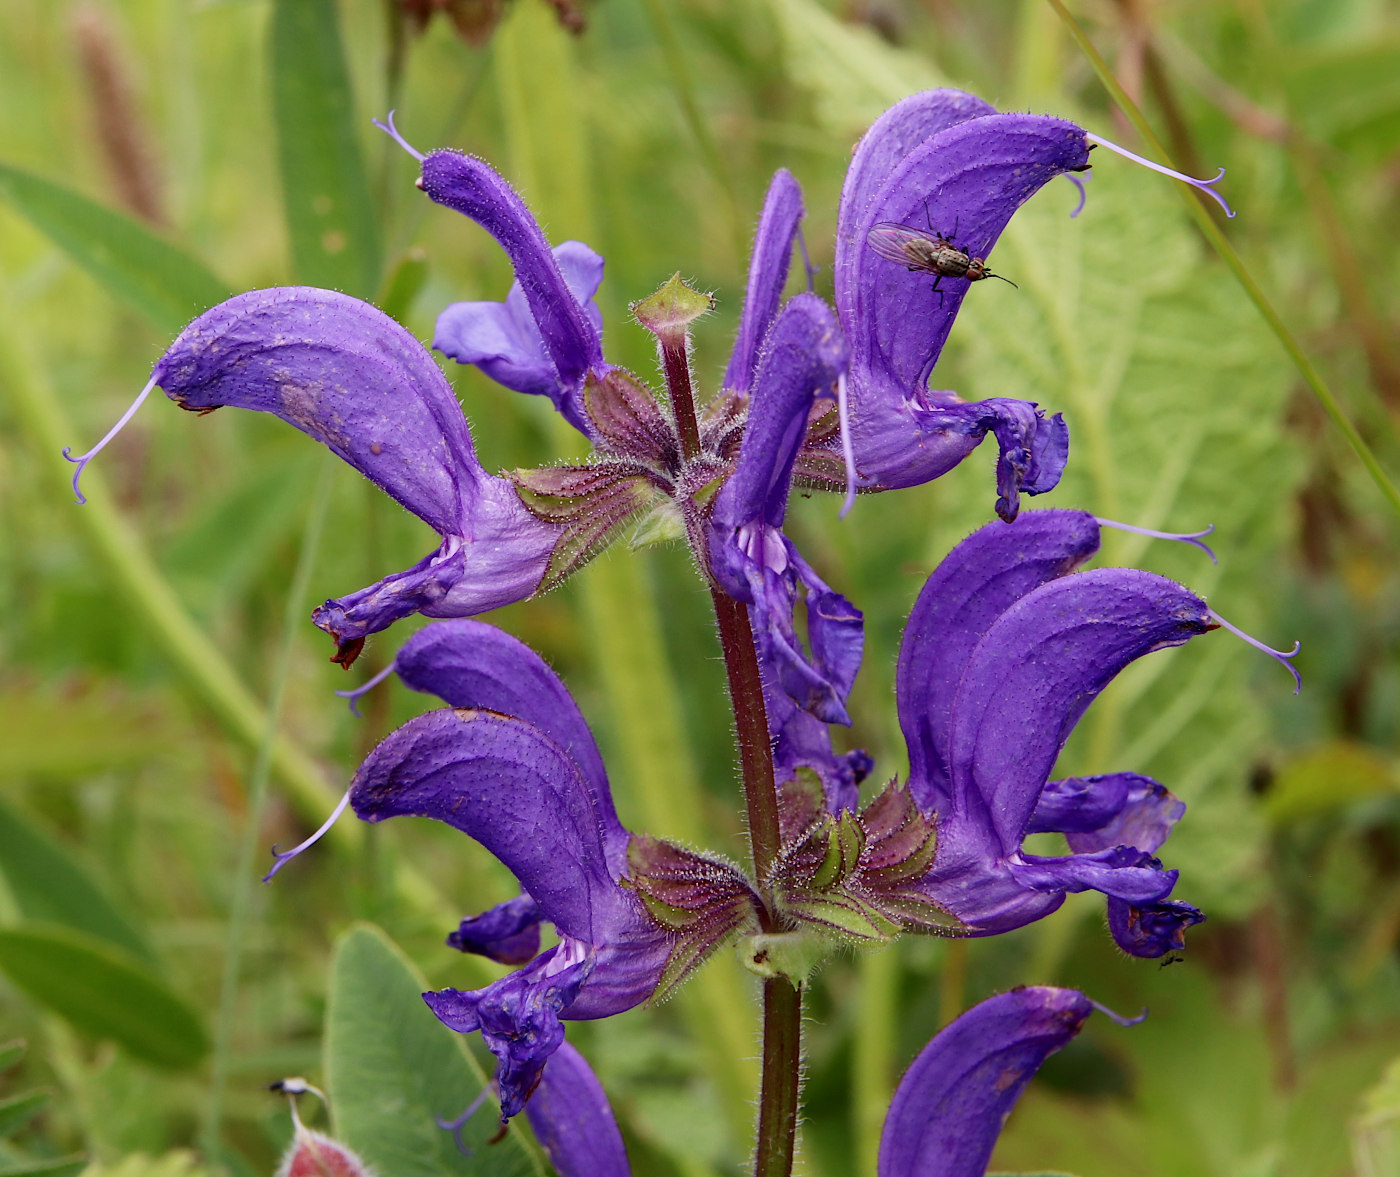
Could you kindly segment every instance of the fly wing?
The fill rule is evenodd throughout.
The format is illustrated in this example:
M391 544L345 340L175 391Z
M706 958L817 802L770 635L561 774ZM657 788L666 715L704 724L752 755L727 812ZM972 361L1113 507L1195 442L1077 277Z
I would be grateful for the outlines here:
M873 227L867 237L868 244L878 256L912 269L927 269L932 255L939 245L938 239L926 232L893 222L880 222Z

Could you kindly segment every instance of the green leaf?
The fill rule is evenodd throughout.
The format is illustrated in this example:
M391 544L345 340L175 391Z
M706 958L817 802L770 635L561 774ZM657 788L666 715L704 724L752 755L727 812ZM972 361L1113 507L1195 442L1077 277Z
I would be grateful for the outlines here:
M75 1177L89 1167L87 1160L81 1156L70 1156L65 1158L36 1160L27 1160L8 1165L0 1166L0 1177Z
M361 298L371 298L378 288L380 265L378 227L356 133L355 110L334 0L277 0L271 28L272 89L287 224L295 273L303 283L338 289Z
M48 1104L52 1094L46 1091L34 1091L0 1101L0 1138L12 1135L24 1126Z
M1283 824L1348 806L1356 801L1381 794L1394 794L1400 790L1400 774L1392 760L1370 747L1355 741L1334 740L1306 748L1281 767L1263 803L1264 813L1273 821Z
M814 0L769 0L782 40L785 71L792 81L812 96L817 120L823 128L844 134L864 130L890 105L915 92L948 84L923 56L892 46L867 25L842 22Z
M493 1104L483 1107L461 1132L471 1155L459 1153L450 1133L438 1127L434 1118L450 1119L458 1115L484 1088L487 1078L464 1051L458 1037L435 1018L420 997L428 985L401 951L376 926L358 925L339 941L332 966L325 1038L325 1071L336 1136L382 1173L403 1177L445 1177L450 1174L501 1177L540 1174L540 1167L514 1130L496 1144L487 1144L498 1128Z
M201 263L130 217L103 206L67 188L5 164L0 164L0 194L104 287L173 337L197 314L229 297L230 290Z
M140 1059L168 1068L194 1067L208 1051L208 1041L197 1014L137 959L92 935L54 924L29 922L0 930L0 969L35 1001L61 1015L79 1031L94 1038L113 1040Z
M27 1043L20 1038L0 1045L0 1074L17 1064L23 1057L27 1050Z
M86 871L62 847L7 804L0 802L0 870L22 915L29 920L54 922L106 940L153 965L157 959L144 936L103 893Z

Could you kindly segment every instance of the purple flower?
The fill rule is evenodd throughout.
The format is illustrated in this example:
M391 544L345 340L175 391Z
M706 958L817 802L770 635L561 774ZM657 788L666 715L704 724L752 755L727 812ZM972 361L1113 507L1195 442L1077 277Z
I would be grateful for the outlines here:
M988 999L958 1017L934 1037L912 1063L895 1092L881 1136L877 1177L982 1177L1006 1119L1028 1083L1046 1059L1075 1037L1095 1007L1089 999L1075 990L1046 987L1023 987ZM582 1056L565 1043L544 1068L542 1081L526 1107L531 1124L562 1177L630 1177L631 1170L614 1115L599 1082Z
M602 356L601 313L591 300L602 279L603 259L582 242L567 242L552 251L539 225L509 184L484 161L456 152L441 149L422 157L419 186L431 199L471 218L492 234L510 258L517 278L504 303L455 303L440 315L433 345L459 362L477 365L491 378L516 391L549 396L564 417L589 437L596 436L583 404L583 388L589 375L599 380L610 371Z
M566 1041L545 1066L540 1084L525 1108L533 1130L560 1177L630 1177L631 1170L618 1124L599 1081L581 1054Z
M878 1159L878 1177L983 1177L1004 1123L1025 1087L1048 1056L1065 1046L1079 1031L1095 1006L1077 990L1025 986L983 1001L942 1029L915 1059L896 1090L883 1128Z
M507 479L487 475L477 459L469 430L451 388L425 349L402 327L367 303L324 289L290 287L249 292L226 301L191 322L156 365L151 380L181 407L202 413L227 405L272 413L327 446L444 537L439 549L413 567L342 599L328 601L313 614L317 624L337 638L337 661L349 665L367 636L414 612L443 617L482 612L529 596L542 582L564 528L531 514Z
M1125 569L1102 569L1070 575L1099 548L1099 523L1083 512L1052 510L1028 514L1012 525L987 525L957 546L930 577L910 616L900 652L897 679L898 712L911 760L907 792L922 813L937 815L937 856L916 889L976 935L996 934L1030 923L1060 906L1067 891L1098 890L1109 896L1110 928L1123 950L1153 958L1181 946L1185 930L1205 917L1188 905L1166 901L1177 877L1153 856L1185 808L1157 782L1132 773L1048 781L1061 749L1085 708L1122 668L1148 652L1182 644L1216 625L1204 602L1184 588L1155 574ZM1043 858L1023 851L1024 836L1045 831L1064 833L1074 854Z
M942 241L970 262L983 260L1015 211L1050 178L1088 167L1087 134L1074 124L1044 116L1001 114L980 99L951 89L915 94L888 110L861 139L847 175L839 213L834 276L837 311L851 345L849 427L845 432L861 487L875 489L907 488L939 477L963 460L990 431L999 443L997 512L1008 521L1017 515L1020 493L1040 494L1056 486L1067 455L1067 430L1059 415L1047 419L1033 404L1003 397L968 404L951 392L930 391L927 383L970 282L916 263L898 264L870 243L877 226L902 226L933 242ZM799 475L818 484L832 485L837 438L814 439L798 468Z
M439 1020L461 1033L479 1031L497 1059L502 1118L518 1114L565 1035L561 1020L612 1017L675 985L715 947L754 919L755 899L747 881L730 865L627 832L618 819L597 747L574 701L548 666L522 643L484 623L462 620L427 627L408 641L393 666L408 686L442 697L450 708L421 715L387 737L364 762L350 787L350 802L361 819L374 822L405 815L429 817L459 829L485 846L516 876L524 895L464 924L448 941L460 949L518 961L526 956L528 934L544 919L555 925L560 942L485 989L469 992L450 989L424 995Z

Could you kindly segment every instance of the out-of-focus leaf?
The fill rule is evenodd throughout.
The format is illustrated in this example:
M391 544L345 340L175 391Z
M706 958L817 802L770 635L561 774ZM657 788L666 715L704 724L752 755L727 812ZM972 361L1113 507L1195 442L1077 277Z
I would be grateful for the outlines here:
M1362 1113L1352 1125L1352 1151L1357 1177L1388 1177L1400 1171L1400 1059L1396 1059L1386 1069L1379 1082L1366 1093L1362 1101Z
M362 298L370 298L378 288L380 267L378 227L356 133L355 109L334 0L276 0L271 27L272 96L276 122L285 211L295 272L301 282L340 290Z
M108 941L152 964L156 956L142 933L103 893L86 871L62 847L8 804L0 801L0 870L21 913L26 919L60 924Z
M782 37L785 70L793 82L812 97L818 121L828 130L846 135L862 131L891 104L917 91L948 84L925 58L889 45L867 26L842 22L813 0L769 0Z
M140 1059L171 1069L195 1066L208 1051L208 1041L197 1014L165 984L135 958L99 938L55 924L28 922L0 930L0 969L33 1000L64 1017L81 1032L94 1038L113 1040Z
M176 1150L154 1157L138 1153L109 1164L96 1164L87 1170L83 1177L203 1177L207 1172L193 1153L185 1150Z
M1400 144L1400 38L1393 36L1359 39L1341 47L1307 50L1290 50L1282 78L1292 101L1292 108L1310 133L1342 149L1362 152L1367 158L1379 160L1391 154Z
M153 751L169 749L177 740L174 730L149 708L114 690L71 691L21 683L0 692L0 778L34 776L64 779L150 761Z
M22 1040L15 1040L0 1045L0 1074L12 1067L22 1059L27 1049L27 1043Z
M459 1153L450 1133L438 1127L434 1118L453 1119L479 1094L487 1080L453 1034L434 1017L420 997L428 986L409 961L378 927L361 925L351 929L339 942L332 966L325 1038L325 1071L336 1136L378 1170L396 1177L442 1177L447 1174L504 1177L538 1175L542 1170L514 1131L495 1144L487 1143L498 1127L491 1103L469 1121L461 1133L471 1155Z
M0 1165L0 1177L75 1177L86 1170L88 1166L86 1158L79 1156L70 1156L65 1158L38 1160L28 1160L6 1165Z
M1262 808L1272 821L1281 824L1299 820L1342 807L1352 802L1380 794L1394 794L1400 790L1400 776L1393 761L1375 750L1357 742L1338 740L1306 749L1279 769Z
M170 335L178 333L191 318L228 297L231 291L200 262L126 215L104 207L74 191L11 166L0 164L0 194L101 284Z
M0 1101L0 1138L14 1134L43 1110L52 1097L48 1091L34 1091Z

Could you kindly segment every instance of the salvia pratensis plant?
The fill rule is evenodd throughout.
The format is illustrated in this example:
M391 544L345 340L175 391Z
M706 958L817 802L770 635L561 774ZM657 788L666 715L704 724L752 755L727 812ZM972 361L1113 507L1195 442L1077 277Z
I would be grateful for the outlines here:
M313 617L348 668L368 638L412 613L440 619L403 643L385 673L445 703L391 733L358 768L342 804L370 823L408 814L443 821L488 848L519 881L520 896L462 921L447 944L516 968L484 989L427 992L428 1008L451 1029L480 1036L497 1061L493 1085L503 1124L524 1111L560 1174L601 1177L630 1173L621 1135L597 1077L566 1038L567 1021L605 1018L664 997L727 944L763 982L762 1082L754 1163L757 1177L789 1174L799 1113L802 990L814 965L840 946L880 947L906 932L961 937L995 936L1048 916L1074 891L1102 893L1111 937L1127 955L1155 959L1180 951L1202 912L1172 895L1178 876L1156 857L1185 808L1162 784L1131 770L1052 780L1057 759L1080 716L1116 675L1139 658L1228 626L1190 589L1147 571L1082 567L1098 553L1101 526L1137 528L1066 508L1022 513L1022 498L1054 489L1070 453L1065 419L1012 396L971 402L928 383L963 299L1015 210L1054 177L1086 174L1094 145L1122 150L1064 119L998 112L974 96L942 89L909 97L882 116L857 146L840 200L832 308L810 290L783 301L804 208L796 178L779 170L761 210L735 346L714 396L699 396L690 362L690 326L713 302L675 277L631 311L656 342L665 393L608 361L598 305L604 260L583 242L551 244L511 186L485 162L451 150L418 153L389 120L381 126L417 160L426 197L479 223L509 255L516 279L502 302L455 303L438 315L433 347L512 390L545 397L594 447L589 461L491 474L482 466L452 389L423 345L375 307L331 290L284 288L243 293L196 318L157 363L149 385L193 412L231 406L270 412L324 444L438 533L442 543L416 565L319 607ZM731 692L750 844L746 862L630 831L616 813L599 748L567 687L535 652L474 616L548 591L648 513L685 538L710 589ZM855 495L919 486L953 469L990 434L995 444L995 519L958 544L928 579L904 628L895 699L911 772L861 789L876 767L863 751L836 753L829 726L851 724L847 703L863 654L863 614L807 561L784 528L793 487ZM1075 1036L1095 1005L1073 989L1024 988L987 999L945 1027L915 1060L893 1098L879 1152L879 1177L982 1175L1004 1118L1041 1062ZM1070 854L1034 854L1026 837L1062 834ZM1205 548L1200 536L1146 532ZM889 242L923 242L903 260Z

